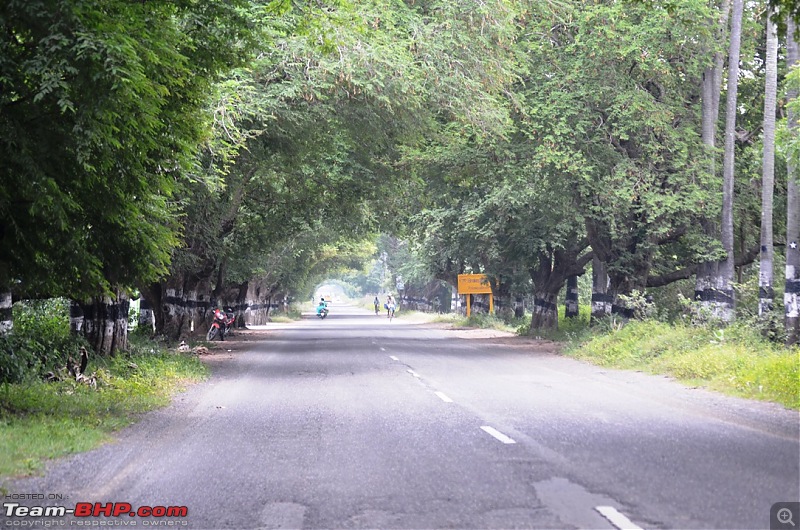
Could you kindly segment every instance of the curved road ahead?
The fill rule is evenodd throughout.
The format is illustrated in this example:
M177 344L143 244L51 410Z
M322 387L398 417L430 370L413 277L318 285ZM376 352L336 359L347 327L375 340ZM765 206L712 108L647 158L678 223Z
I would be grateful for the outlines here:
M73 508L79 503L129 503L132 511L141 506L187 507L187 517L143 518L125 515L115 518L18 518L0 514L2 529L44 522L70 527L101 522L119 527L157 524L198 529L267 528L769 528L772 503L800 500L800 438L798 413L773 405L724 397L645 374L607 370L556 355L455 337L456 333L379 317L359 309L333 305L329 319L309 318L294 324L270 325L264 341L252 342L223 362L215 362L213 377L178 396L172 406L147 415L141 423L121 433L118 442L52 465L45 476L5 484L5 503ZM64 497L60 500L19 500L29 494Z

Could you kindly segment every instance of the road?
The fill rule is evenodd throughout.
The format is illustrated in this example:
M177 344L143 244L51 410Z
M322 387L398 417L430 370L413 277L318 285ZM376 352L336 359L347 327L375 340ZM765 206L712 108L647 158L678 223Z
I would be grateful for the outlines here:
M775 405L732 398L682 386L664 377L603 369L554 354L500 343L492 339L462 339L456 332L387 319L359 309L333 305L330 318L267 326L264 337L214 362L212 378L177 397L173 405L147 415L139 424L120 433L116 443L53 464L45 475L5 484L6 502L73 507L78 503L128 503L135 509L142 506L187 507L186 518L48 518L54 524L168 525L199 529L252 528L769 528L770 506L779 501L800 501L800 427L797 413ZM48 520L44 518L13 518L0 515L2 527ZM62 498L54 500L19 500L30 494Z

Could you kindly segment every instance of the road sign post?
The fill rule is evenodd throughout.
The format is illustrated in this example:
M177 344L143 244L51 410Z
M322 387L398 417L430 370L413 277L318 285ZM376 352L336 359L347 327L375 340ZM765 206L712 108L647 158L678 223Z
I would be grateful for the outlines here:
M470 294L489 294L489 309L490 313L494 313L493 298L493 294L490 279L484 274L458 274L458 295L462 294L466 295L466 313L468 318L471 314L471 305Z

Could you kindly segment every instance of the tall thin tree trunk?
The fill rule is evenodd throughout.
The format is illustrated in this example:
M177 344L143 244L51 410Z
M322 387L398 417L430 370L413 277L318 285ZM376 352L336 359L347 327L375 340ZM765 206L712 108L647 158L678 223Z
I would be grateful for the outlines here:
M567 278L565 304L565 318L577 318L579 315L578 282L578 275L572 275Z
M523 296L519 295L514 295L514 318L520 318L524 317L525 305Z
M787 191L787 217L786 234L787 238L786 253L785 286L784 302L785 308L785 324L788 344L797 344L800 340L800 247L800 186L798 186L797 161L791 154L787 161L788 182ZM796 68L800 58L798 52L798 44L795 38L796 25L789 16L787 27L787 66ZM792 135L796 135L798 130L797 115L790 107L788 118L788 126ZM798 92L797 87L790 89L787 100L791 103L797 100Z
M716 135L719 118L719 108L724 60L724 54L720 51L713 53L713 66L706 68L703 75L702 86L702 127L701 134L708 162L708 178L713 182L717 169ZM712 285L712 279L718 276L718 262L705 262L698 265L696 276L695 299L701 301L708 306L712 305L715 297ZM727 28L731 5L731 0L724 0L720 7L718 19L715 21L717 42L724 42L728 33ZM714 220L708 219L703 224L703 230L710 239L720 239L719 228Z
M719 275L712 280L712 287L715 291L715 303L717 315L724 321L732 321L734 314L734 299L733 284L735 267L733 205L734 199L735 150L739 65L743 10L743 0L733 0L733 11L731 19L731 30L728 60L728 75L726 109L726 119L723 166L723 199L721 221L721 244L727 256L719 262Z
M592 297L591 301L592 305L591 318L593 320L601 319L611 314L612 299L609 293L609 285L610 281L606 264L596 257L594 257L592 266L593 274Z
M775 136L777 87L777 51L778 45L777 28L771 17L771 9L767 17L766 63L763 139L762 184L762 199L760 251L759 296L758 315L764 315L773 309L774 291L773 286L773 208Z

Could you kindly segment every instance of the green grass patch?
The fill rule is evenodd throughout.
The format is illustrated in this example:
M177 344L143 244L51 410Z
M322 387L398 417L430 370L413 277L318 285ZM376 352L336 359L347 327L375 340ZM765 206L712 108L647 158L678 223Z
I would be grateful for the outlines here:
M269 316L269 322L280 323L290 323L295 321L302 320L302 311L296 308L292 307L286 312L281 312L271 313Z
M162 352L155 348L153 353L120 354L112 358L99 358L90 362L87 373L97 373L97 389L71 381L47 383L36 380L19 383L7 383L0 385L0 476L19 476L32 474L41 468L45 460L91 449L109 438L110 433L131 424L139 414L168 404L172 395L192 382L201 380L207 376L208 370L196 357Z
M790 408L800 409L800 348L788 348L763 339L758 332L743 325L734 325L724 329L649 321L632 321L620 329L610 329L586 339L572 341L565 351L569 355L604 366L627 369L636 369L659 374L666 374L686 383L700 385L722 392L748 398L776 402Z

